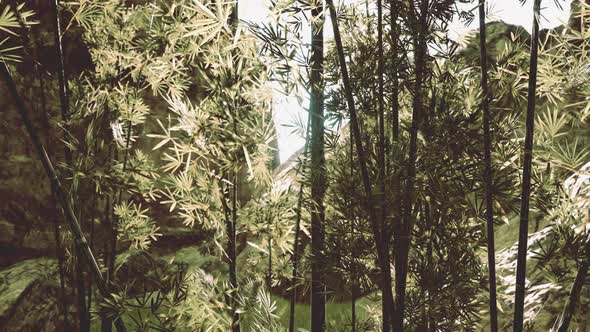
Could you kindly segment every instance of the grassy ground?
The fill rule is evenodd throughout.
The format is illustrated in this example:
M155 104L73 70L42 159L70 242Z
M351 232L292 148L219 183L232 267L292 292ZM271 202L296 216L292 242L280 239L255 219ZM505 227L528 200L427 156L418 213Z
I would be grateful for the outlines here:
M501 225L496 225L494 234L495 236L495 247L497 251L510 247L516 244L518 240L519 226L519 216L515 215L509 223ZM529 223L529 235L535 231L535 219L532 213ZM544 220L539 223L538 230L542 229L548 225L548 221Z
M326 320L329 331L351 331L351 302L332 303L328 302L326 308ZM295 330L301 329L310 330L311 312L310 305L306 304L297 304L295 311ZM374 305L375 303L371 297L366 297L358 300L356 304L356 318L358 323L365 322L369 318L366 309L366 305ZM289 313L290 305L288 300L277 297L272 297L277 304L278 310L277 314L280 315L282 325L287 328L289 324Z
M200 254L197 247L186 247L174 253L174 261L178 263L185 263L193 267L199 267L214 274L219 276L221 280L225 280L223 276L227 274L227 267L225 263L221 262L218 258ZM329 331L334 331L338 332L351 330L351 313L352 307L351 302L328 302L326 308L326 322ZM297 303L295 309L295 331L302 331L310 329L311 314L311 307L309 304ZM367 306L371 305L373 307L380 308L380 302L373 296L371 295L357 300L356 305L356 314L357 326L361 325L366 323L370 316L367 312ZM272 294L272 300L276 302L277 309L276 313L279 317L285 332L289 326L290 300ZM124 315L123 318L129 331L137 329L137 323L133 321L129 315ZM92 323L92 332L100 332L100 321L95 319ZM148 309L141 310L144 318L149 317L151 314ZM172 261L173 255L163 256L168 261ZM243 331L246 332L259 332L257 331ZM133 316L137 316L136 312Z
M344 303L327 303L326 312L326 318L328 330L338 332L351 330L351 301ZM295 310L295 331L309 331L311 318L311 308L309 304L297 304ZM276 314L280 316L281 324L285 332L289 325L289 316L290 304L288 300L276 296L271 297L276 303L278 308ZM366 323L368 316L366 309L366 305L374 304L373 299L369 297L366 297L358 300L356 305L357 319L357 325ZM137 323L132 320L128 315L124 315L123 319L130 332L137 328ZM96 319L92 321L92 332L98 332L101 330L100 325L100 321ZM146 309L142 311L142 316L147 317L152 314ZM246 332L260 332L258 331L243 331ZM133 316L137 316L136 312Z
M214 271L223 276L227 266L217 258L199 254L198 247L187 247L176 252L174 256L174 261L186 263L192 266L198 266L207 271ZM329 331L351 331L351 302L338 302L340 303L328 302L326 309L326 320ZM518 218L516 218L509 223L495 227L496 251L507 248L515 244L517 240L519 227ZM296 331L310 330L311 312L311 308L309 304L298 303L295 309L295 325ZM369 304L379 310L380 303L372 296L368 296L358 300L356 306L357 318L357 323L361 324L367 321L370 316L366 309ZM272 299L277 303L277 309L276 313L280 318L281 323L286 331L289 324L289 316L290 304L288 300L280 297L272 295ZM100 331L100 321L94 321L92 331ZM129 317L125 317L128 326L134 326ZM534 222L531 222L529 232L534 232ZM171 256L166 256L167 261L173 258ZM540 230L546 225L542 224L539 228ZM482 325L486 326L485 317Z

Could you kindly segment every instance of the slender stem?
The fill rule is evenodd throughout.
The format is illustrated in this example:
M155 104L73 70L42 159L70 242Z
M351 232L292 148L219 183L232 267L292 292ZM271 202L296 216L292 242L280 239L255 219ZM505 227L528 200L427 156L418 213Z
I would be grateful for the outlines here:
M237 214L237 204L238 184L237 171L234 170L232 193L231 197L232 199L232 218L228 225L229 226L228 233L229 277L230 285L232 289L231 297L232 299L232 308L233 312L232 317L232 332L240 332L239 315L235 307L236 303L236 294L238 286L237 275L236 238Z
M68 308L65 284L65 265L64 263L65 259L61 241L61 236L60 223L56 221L54 225L54 236L56 244L56 255L58 262L60 285L60 302L64 319L64 328L69 330ZM48 115L45 91L45 83L44 76L41 71L37 62L36 61L35 70L38 76L41 107L41 111L43 118L43 125L45 133L45 144L49 146L51 145L49 117ZM35 45L35 54L34 59L37 59L37 51L40 47L37 38L33 38ZM15 13L20 16L15 9Z
M399 65L398 60L398 46L397 37L398 39L397 31L398 27L396 22L399 14L399 11L396 5L397 0L390 0L390 5L391 45L393 62L392 69L392 134L394 143L399 140L399 91L398 68Z
M324 261L324 220L325 216L324 201L326 186L326 176L324 146L324 96L323 87L324 53L323 46L324 38L323 33L324 13L323 2L317 1L311 12L312 19L311 38L311 47L310 102L311 132L311 157L310 161L311 187L311 246L312 250L311 265L311 332L324 332L326 327L325 316L326 294Z
M60 225L56 221L54 229L54 237L56 241L56 255L58 260L58 264L60 283L60 302L62 311L64 318L64 329L69 329L68 308L65 287L65 279L64 256L63 251L61 243L61 238Z
M563 309L562 313L555 324L559 327L552 329L559 332L566 332L569 330L569 326L574 314L579 297L587 275L590 264L590 237L587 237L584 247L585 258L579 266L574 282L571 288L567 302Z
M118 223L119 221L117 217L111 215L110 222L111 230L110 245L111 249L109 253L107 275L107 285L115 281L115 265L117 253L117 247ZM130 120L128 123L128 129L125 140L125 151L123 157L123 165L122 172L124 175L127 170L128 158L130 149L132 130L133 130L131 122ZM107 317L101 321L101 332L110 332L112 328L112 320ZM121 204L123 197L123 190L121 187L117 193L116 204ZM118 153L116 149L114 155L115 160L118 160ZM109 199L107 199L107 205L112 209Z
M232 288L231 298L232 306L232 332L238 332L241 330L239 321L240 317L236 307L235 306L237 305L236 294L238 286L237 273L236 233L236 229L238 224L237 206L238 184L238 168L234 168L233 181L232 208L232 219L229 224L228 235L229 239L228 243L229 266L229 273L230 285ZM232 27L233 34L236 34L239 22L239 4L237 0L231 11L230 23ZM236 105L233 120L233 127L234 135L238 136L237 125L238 108Z
M92 279L88 280L87 298L86 302L87 306L87 310L89 318L88 320L89 330L91 327L90 313L92 308L92 302L93 288ZM90 224L90 246L91 250L95 251L94 238L95 240L95 224L93 220L92 221L93 216L90 216L91 223ZM90 201L96 204L98 203L96 193L92 191Z
M57 66L59 85L60 109L63 120L67 122L69 119L68 109L69 111L69 102L68 98L69 94L67 81L66 80L64 64L62 43L61 26L58 7L59 7L59 0L53 0L51 2L53 14L54 26L54 41L56 52L57 62Z
M310 137L311 115L308 115L308 118L305 137L305 142L303 156L303 160L300 166L299 173L301 174L302 178L299 188L296 215L295 234L292 263L293 267L292 269L291 292L290 309L289 328L289 332L295 332L295 311L297 292L297 285L300 244L300 238L299 234L301 231L301 222L303 198L305 178L306 163L307 161Z
M84 278L83 267L82 262L79 261L81 257L76 257L75 268L74 266L75 271L76 287L77 302L79 322L79 331L89 331L90 327L89 325L88 312L86 305Z
M396 254L396 312L394 316L393 326L396 331L403 331L404 325L405 298L408 270L408 258L411 241L413 207L414 185L416 174L417 146L417 136L422 115L423 91L427 45L426 41L428 28L427 23L429 0L422 0L420 4L420 11L417 24L413 27L415 30L415 80L413 104L412 121L410 132L410 138L408 162L407 167L407 185L405 195L402 206L402 217L401 228L397 243L398 246Z
M378 221L372 202L372 192L367 163L367 158L364 152L358 118L355 107L351 84L346 63L342 41L339 28L337 15L333 0L326 0L330 10L331 19L342 78L347 106L349 111L350 123L354 138L354 143L356 147L361 177L365 194L365 204L368 209L371 227L376 245L378 260L381 271L383 281L382 285L390 285L386 287L382 287L383 297L385 297L385 303L389 309L393 311L394 307L393 296L391 288L391 275L389 251L382 248L381 233Z
M236 312L235 303L236 305L235 297L235 293L238 287L235 263L236 256L235 251L235 234L234 223L236 207L234 197L236 192L234 183L231 194L223 188L223 182L221 182L220 189L222 192L222 202L226 223L226 231L228 238L228 244L227 253L229 264L229 275L231 291L227 297L226 295L226 300L232 311L232 331L239 330L239 316ZM232 210L228 205L228 201L232 200Z
M378 80L378 132L379 136L378 141L378 159L377 161L379 190L376 198L378 205L378 220L381 233L381 245L384 251L389 252L389 238L386 234L388 233L385 222L386 211L385 196L385 156L384 97L384 76L383 25L383 9L382 0L377 0L377 10L378 58L378 66L377 70ZM390 309L387 304L387 298L383 295L382 302L383 332L390 331L391 321L391 314ZM392 285L383 284L382 289Z
M69 200L57 176L57 174L49 157L27 113L24 103L19 95L15 84L5 63L0 64L0 71L5 81L16 104L18 110L35 149L47 175L52 185L52 191L64 214L66 221L69 225L76 244L77 257L84 257L92 275L95 279L98 288L102 296L108 298L113 298L108 290L107 285L94 256L84 236L77 218L73 210ZM121 319L118 317L115 323L119 332L124 332L126 329Z
M268 235L268 262L267 281L268 285L267 285L269 293L270 294L272 290L272 237L272 222L273 218L269 214L268 225L268 231L267 229Z
M351 278L351 324L352 332L356 332L357 328L356 325L356 306L357 290L358 284L356 272L355 259L356 258L355 251L354 243L355 237L355 219L353 207L352 194L354 188L351 188L351 195L349 201L350 234L351 252L351 272L350 270ZM354 178L354 148L352 131L349 127L350 135L350 140L349 144L350 146L350 175L351 183L355 183L351 180Z
M491 145L490 116L489 107L490 95L488 87L488 74L486 40L486 31L485 12L486 0L479 0L480 48L481 74L481 83L483 98L482 102L484 138L484 177L486 208L488 263L489 295L490 327L492 332L498 331L497 314L496 283L495 258L494 229L493 206L493 189L491 159Z
M114 262L112 262L112 253L108 250L109 248L108 241L104 241L104 251L105 263L108 267L106 273L106 281L107 285L111 284L114 280ZM113 212L113 207L111 195L107 195L105 205L105 219L107 220L107 224L110 229L112 239L112 234L115 230ZM112 332L112 319L105 317L101 319L101 332ZM111 149L108 150L107 158L110 158L111 154Z
M69 126L69 93L68 84L65 73L61 29L60 17L58 8L59 6L59 0L53 0L51 2L54 26L54 45L56 52L58 79L58 86L60 102L60 111L64 128L65 128L64 141L68 142L67 133ZM67 167L72 167L72 156L71 151L67 145L64 147L64 157ZM71 175L71 169L67 169L67 173L69 178Z
M531 50L526 121L525 144L523 154L523 175L520 214L520 220L517 263L516 282L515 300L514 323L513 328L515 332L519 332L523 331L524 319L524 308L526 273L526 266L528 234L529 209L531 186L532 156L536 94L537 68L539 33L539 25L541 0L535 0L533 11L533 26L531 38Z
M398 45L398 26L397 21L399 14L398 0L390 0L391 49L393 62L392 69L392 94L391 98L392 126L392 138L391 159L396 160L401 159L397 151L400 136L399 129L399 91L398 68L399 64ZM393 225L391 228L395 236L397 230L401 225L402 220L401 210L402 192L401 194L402 187L399 167L396 167L394 162L392 173L393 179L392 181L394 186L393 190L393 204L398 208L397 212L393 214ZM384 237L391 240L391 235L384 227ZM395 318L395 313L392 313L392 319Z
M56 53L58 78L58 86L60 102L60 111L65 131L64 136L64 141L68 143L69 119L69 97L68 84L65 72L63 51L60 16L59 9L59 0L53 0L51 3L54 27L54 45ZM86 308L85 297L85 290L82 260L78 258L75 261L77 265L75 269L77 291L79 322L79 329L82 331L89 331L89 322ZM70 178L72 175L72 154L70 149L67 144L64 147L64 157L67 168L65 177ZM73 186L70 191L70 199L73 197Z

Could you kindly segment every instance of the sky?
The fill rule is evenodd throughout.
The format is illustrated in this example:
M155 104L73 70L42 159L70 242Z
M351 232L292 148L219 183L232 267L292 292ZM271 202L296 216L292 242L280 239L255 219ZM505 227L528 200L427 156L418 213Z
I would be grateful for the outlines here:
M304 145L304 139L293 133L291 127L286 126L298 117L306 119L305 109L309 105L300 105L295 97L288 97L276 92L274 99L275 103L273 107L275 124L278 132L279 152L281 162L285 161ZM523 4L518 0L487 0L488 6L487 22L501 20L507 23L522 26L530 32L532 25L532 12L533 0L528 0ZM542 18L540 24L541 29L556 27L568 21L571 0L543 0L541 12ZM239 15L241 20L248 22L256 22L261 23L268 22L269 6L270 0L239 0ZM476 19L468 26L458 20L453 21L449 27L449 34L452 39L459 38L469 31L479 28L478 20ZM324 30L326 40L332 39L331 23L327 21ZM472 8L474 4L464 5L459 8L466 10ZM365 0L346 0L346 4ZM561 10L556 2L562 6ZM303 33L309 36L309 32ZM303 98L305 103L308 99Z

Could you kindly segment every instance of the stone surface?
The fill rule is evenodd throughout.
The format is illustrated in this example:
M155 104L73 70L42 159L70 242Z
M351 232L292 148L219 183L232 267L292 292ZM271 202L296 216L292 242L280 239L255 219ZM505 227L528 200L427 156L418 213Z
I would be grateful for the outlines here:
M63 328L64 324L60 306L57 301L59 293L59 285L54 282L46 280L35 280L29 287L20 300L9 317L0 326L1 330L7 332L27 331L44 332L67 330Z
M39 258L20 262L0 272L0 331L54 331L63 329L63 319L60 314L58 302L59 286L56 280L57 264L55 260L44 258Z
M8 244L12 242L14 238L16 233L15 230L15 225L6 221L2 220L0 220L0 244Z

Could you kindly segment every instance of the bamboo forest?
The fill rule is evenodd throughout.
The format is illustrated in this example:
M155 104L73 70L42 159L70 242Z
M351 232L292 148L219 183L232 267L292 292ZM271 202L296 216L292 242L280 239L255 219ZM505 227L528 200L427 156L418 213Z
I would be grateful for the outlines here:
M590 332L590 0L0 0L0 332L77 331L86 332L169 331L221 332L516 331Z

